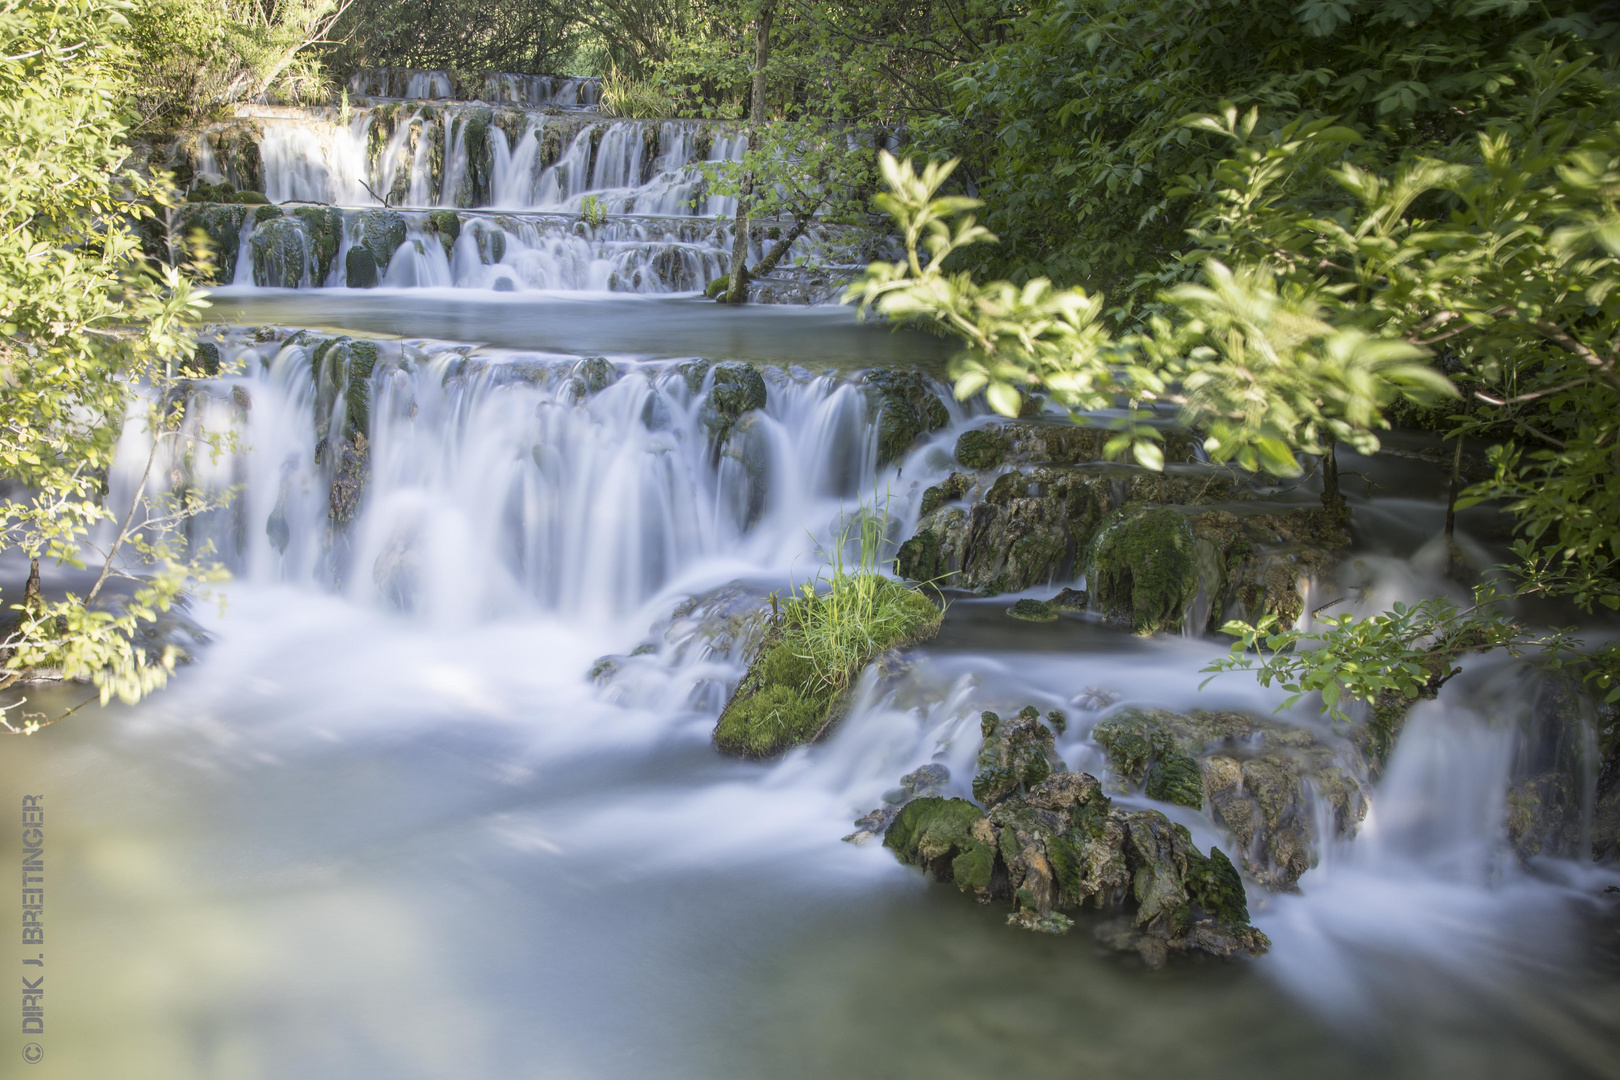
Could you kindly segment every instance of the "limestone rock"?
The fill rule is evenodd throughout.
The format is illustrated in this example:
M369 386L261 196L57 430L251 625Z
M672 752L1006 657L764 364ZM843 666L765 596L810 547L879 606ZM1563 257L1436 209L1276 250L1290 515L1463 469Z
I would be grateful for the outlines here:
M872 414L878 430L878 465L882 467L899 459L920 436L945 427L951 418L933 383L919 372L905 369L881 369L866 374L865 384Z

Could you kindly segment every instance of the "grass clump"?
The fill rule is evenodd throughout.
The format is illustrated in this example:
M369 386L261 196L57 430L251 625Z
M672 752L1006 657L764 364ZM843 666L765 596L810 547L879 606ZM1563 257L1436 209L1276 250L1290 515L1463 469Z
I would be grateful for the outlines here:
M884 532L881 518L860 516L860 557L854 565L845 565L842 555L850 540L848 527L837 546L830 571L800 587L797 595L781 606L759 653L720 716L713 737L721 752L749 758L767 758L818 738L842 716L850 690L870 660L886 650L927 639L937 632L943 617L939 608L918 590L878 573L878 549Z
M672 113L672 105L656 80L634 78L622 72L614 65L601 79L600 111L603 116L615 119L664 119Z

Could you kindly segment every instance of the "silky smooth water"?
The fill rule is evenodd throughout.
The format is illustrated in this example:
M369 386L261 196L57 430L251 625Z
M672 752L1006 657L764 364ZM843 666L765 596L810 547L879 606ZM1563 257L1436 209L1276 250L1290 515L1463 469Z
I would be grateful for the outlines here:
M328 537L305 347L229 347L246 413L217 400L214 422L240 425L241 456L197 467L197 483L245 485L241 509L202 523L236 573L219 606L197 604L198 662L139 708L90 709L6 748L0 788L45 796L49 858L47 1058L28 1075L70 1078L982 1077L1599 1077L1620 1075L1611 872L1572 862L1525 870L1501 855L1501 789L1512 754L1513 664L1486 657L1413 717L1356 840L1325 845L1297 895L1249 894L1274 950L1257 962L1176 962L1158 972L1094 945L1086 917L1063 939L1029 934L869 846L839 840L900 776L931 760L949 765L957 794L971 782L980 709L1065 708L1073 719L1057 750L1070 768L1103 771L1090 729L1112 707L1273 709L1281 697L1237 675L1198 688L1221 643L1174 637L1140 638L1077 615L1039 626L1009 620L1005 599L955 598L940 637L883 677L869 671L850 715L827 741L764 764L720 758L708 733L747 656L683 609L687 597L761 597L812 578L850 512L882 500L895 537L910 535L922 489L946 475L956 434L984 417L969 405L892 467L879 471L867 400L846 373L878 361L938 364L934 339L893 336L832 311L721 311L692 302L577 298L473 305L417 290L334 304L318 293L242 292L218 298L215 313L236 321L346 326L395 333L373 378L370 487L345 538ZM746 356L768 365L769 398L748 463L712 453L680 358ZM1410 561L1435 503L1420 492L1401 515L1410 529L1365 535L1363 610L1440 586ZM608 358L617 381L583 399L570 380L584 355ZM1165 807L1204 847L1222 839L1199 814ZM77 705L73 688L32 693L35 708ZM135 479L127 463L111 477L115 502ZM590 676L602 655L620 658L611 681ZM1337 737L1304 710L1285 717Z

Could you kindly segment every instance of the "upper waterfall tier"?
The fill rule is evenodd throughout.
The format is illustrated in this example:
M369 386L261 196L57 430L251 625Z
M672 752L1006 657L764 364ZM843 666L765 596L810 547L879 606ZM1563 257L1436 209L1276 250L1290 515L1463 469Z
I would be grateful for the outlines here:
M602 120L588 115L480 105L407 102L352 109L278 110L207 128L181 146L197 182L230 182L239 189L262 191L271 202L310 202L346 206L477 208L579 212L586 197L594 195L608 214L731 216L736 200L710 194L701 163L740 159L747 139L732 127L699 120Z
M401 99L478 101L495 104L528 106L594 106L600 101L600 80L596 78L490 72L466 72L438 69L421 69L390 67L364 67L356 70L347 84L348 92L356 96Z

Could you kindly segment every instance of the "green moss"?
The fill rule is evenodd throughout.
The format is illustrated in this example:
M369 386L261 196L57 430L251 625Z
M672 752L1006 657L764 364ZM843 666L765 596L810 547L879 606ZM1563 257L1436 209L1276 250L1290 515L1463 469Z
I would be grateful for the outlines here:
M882 467L899 459L921 435L943 428L949 423L949 413L929 380L919 372L899 369L883 369L868 373L865 380L878 434L878 465Z
M955 798L928 797L912 801L903 808L885 832L884 845L894 851L901 861L930 871L938 880L952 880L964 891L979 891L989 887L995 856L994 851L974 835L975 826L985 817L983 811L971 802Z
M447 257L451 254L454 243L459 238L461 227L459 215L453 210L435 210L428 213L428 221L431 229L436 234Z
M252 214L253 221L260 224L281 218L283 213L279 207L271 205L260 205Z
M1029 598L1022 598L1006 609L1007 614L1017 619L1033 622L1048 622L1055 621L1058 617L1056 610L1049 604Z
M989 428L968 431L959 436L955 449L956 459L964 466L975 469L988 469L997 467L1004 458L1009 448L1008 440L998 428Z
M927 582L938 582L946 576L947 572L940 539L932 530L924 529L900 546L896 554L896 570L902 576L912 581Z
M701 391L711 365L706 360L694 359L679 363L676 368L687 388L689 393L695 395Z
M1089 555L1092 596L1103 610L1130 619L1139 633L1179 628L1186 605L1198 589L1198 572L1195 540L1185 517L1172 509L1125 506L1111 514L1093 540Z
M767 401L767 389L762 375L751 365L738 361L726 361L714 366L711 388L700 412L701 421L714 433L717 442L723 442L734 424L745 412L765 408Z
M375 261L379 274L385 272L396 251L405 241L408 232L403 217L391 209L368 209L360 212L355 219L355 242L369 251Z
M884 578L865 576L835 579L832 593L791 600L720 716L713 734L715 744L724 754L765 759L819 737L835 723L847 703L849 691L867 664L881 652L931 637L942 622L939 610L916 590ZM833 593L864 588L869 602L864 620L840 627L825 625L836 621L848 598Z
M984 742L977 759L978 770L973 783L974 797L988 807L1013 795L1025 792L1039 784L1053 773L1055 758L1053 733L1040 723L1038 710L1028 706L1013 718L1004 719L992 712L981 713L981 730Z
M730 274L722 274L711 281L704 290L704 295L710 300L719 300L724 296L729 288Z
M292 213L301 222L309 242L309 254L312 266L312 284L322 285L330 271L341 244L343 224L341 212L332 207L298 207Z
M926 517L941 506L949 502L961 499L971 490L973 479L965 474L952 472L944 481L925 490L920 505L920 516Z
M377 286L380 280L379 269L376 259L366 247L357 245L350 248L345 257L345 284L352 288L372 288Z
M583 382L588 393L597 393L617 381L618 373L613 364L604 357L590 357L580 362L575 373Z
M1186 884L1189 898L1223 926L1234 929L1247 926L1249 919L1245 890L1240 876L1226 855L1217 847L1212 847L1208 857L1203 856L1189 844Z
M1168 753L1156 759L1147 771L1144 793L1150 798L1199 809L1203 807L1204 791L1201 771L1197 760L1180 754Z

